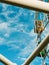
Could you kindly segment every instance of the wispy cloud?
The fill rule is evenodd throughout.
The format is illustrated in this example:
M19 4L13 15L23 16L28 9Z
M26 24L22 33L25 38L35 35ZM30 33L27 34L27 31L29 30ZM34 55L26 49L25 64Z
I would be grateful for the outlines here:
M36 47L36 40L34 39L29 42L31 43L27 43L29 44L23 49L22 49L20 54L19 55L19 56L27 58L25 57L27 57L31 54ZM29 53L28 54L28 52L29 52Z
M6 44L5 43L5 39L1 37L0 38L0 45Z

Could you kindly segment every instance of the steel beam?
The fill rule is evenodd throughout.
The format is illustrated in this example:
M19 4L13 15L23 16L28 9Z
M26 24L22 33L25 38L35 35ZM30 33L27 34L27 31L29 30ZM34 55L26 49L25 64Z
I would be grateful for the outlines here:
M7 3L8 4L12 4L13 5L22 7L27 8L38 11L49 13L49 3L43 2L44 1L32 0L0 0L0 2Z
M49 36L48 34L45 38L37 47L33 52L32 54L31 52L31 54L22 65L28 65L32 62L30 61L34 61L33 60L39 53L46 45L47 47L47 45L49 42Z
M4 63L6 65L17 65L6 58L2 55L0 53L0 62Z

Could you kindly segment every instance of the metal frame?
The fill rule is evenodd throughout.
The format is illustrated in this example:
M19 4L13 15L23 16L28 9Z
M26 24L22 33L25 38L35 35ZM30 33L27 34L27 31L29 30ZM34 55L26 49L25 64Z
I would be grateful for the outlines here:
M0 0L0 2L10 4L17 6L18 6L31 9L34 10L43 12L48 13L49 13L49 3L44 2L35 0ZM38 46L33 52L26 60L22 65L29 65L31 62L38 54L49 42L49 33L46 37ZM1 61L5 63L7 61L2 61L4 60L0 58L0 62ZM9 63L8 65L10 65ZM1 57L1 56L0 55L0 57ZM11 63L11 65L12 65L12 64Z
M28 65L32 62L31 61L35 60L34 59L45 46L47 46L47 45L49 42L49 33L44 39L37 47L26 60L22 65Z
M10 4L17 6L18 6L22 7L27 8L38 11L49 13L49 3L43 2L44 1L32 0L0 0L0 2Z
M0 53L0 62L1 62L6 65L17 65L6 58L2 55Z

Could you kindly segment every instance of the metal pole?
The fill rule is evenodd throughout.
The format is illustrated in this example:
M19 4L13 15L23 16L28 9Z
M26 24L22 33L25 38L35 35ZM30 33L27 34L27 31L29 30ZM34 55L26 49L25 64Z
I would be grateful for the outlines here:
M49 13L49 3L43 2L43 1L31 0L0 0L0 2L1 2L14 5L27 8L32 9L37 11L41 11L44 12Z
M4 63L6 65L17 65L15 64L6 58L2 55L0 53L0 62Z
M31 62L39 53L49 42L49 36L48 34L45 38L38 46L33 52L26 60L22 65L29 65Z

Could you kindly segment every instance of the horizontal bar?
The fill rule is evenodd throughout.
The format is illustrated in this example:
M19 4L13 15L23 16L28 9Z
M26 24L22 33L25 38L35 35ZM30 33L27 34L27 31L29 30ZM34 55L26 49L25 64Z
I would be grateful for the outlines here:
M49 36L48 34L45 38L37 47L26 60L22 65L28 65L32 62L30 61L34 61L33 60L39 53L49 42Z
M49 13L49 3L43 2L43 1L31 0L0 0L0 2L1 2L14 5L17 6L18 6L31 9L34 10L43 12L48 13Z
M6 58L2 55L0 53L0 62L4 63L6 65L17 65Z

